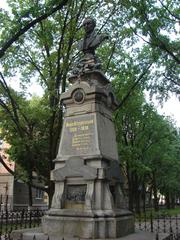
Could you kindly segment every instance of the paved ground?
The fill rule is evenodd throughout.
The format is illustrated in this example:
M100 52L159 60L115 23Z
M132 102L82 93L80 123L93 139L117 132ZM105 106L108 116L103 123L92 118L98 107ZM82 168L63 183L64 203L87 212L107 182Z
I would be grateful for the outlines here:
M121 240L156 240L156 235L155 233L147 232L138 232L134 234L131 234L131 235L118 239ZM162 233L160 234L159 235L159 240L167 240L165 239L169 240L169 234Z

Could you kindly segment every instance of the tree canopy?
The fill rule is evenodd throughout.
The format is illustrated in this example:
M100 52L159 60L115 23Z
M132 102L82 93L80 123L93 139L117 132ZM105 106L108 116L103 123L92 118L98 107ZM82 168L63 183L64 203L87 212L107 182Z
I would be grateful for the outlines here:
M2 135L11 145L9 152L10 156L24 172L23 177L32 186L32 172L36 171L40 179L47 188L48 194L52 196L53 188L50 178L50 171L54 168L53 160L56 156L63 119L63 108L59 105L60 96L68 87L68 75L79 54L76 47L77 43L82 37L83 31L81 27L84 16L91 16L96 19L98 31L107 32L110 40L97 50L103 64L104 71L113 84L114 90L119 99L120 103L115 114L115 119L118 137L119 153L125 166L132 169L127 174L134 172L133 178L137 178L137 189L143 178L153 181L153 173L162 178L157 181L157 186L163 192L168 192L168 186L163 186L163 175L157 171L154 165L159 161L166 161L170 166L173 161L178 164L178 144L179 134L169 122L158 115L151 105L147 104L143 95L145 89L151 92L151 95L156 94L163 100L171 93L180 94L180 82L178 77L179 53L178 25L179 21L178 4L177 0L156 1L152 0L147 1L143 0L132 1L114 0L110 1L104 0L100 1L90 0L71 1L63 0L56 1L52 0L27 1L15 0L7 0L10 11L0 10L1 23L0 38L0 71L0 110ZM33 80L42 86L44 93L42 97L27 98L28 87ZM15 75L21 85L21 92L16 91L9 85L9 79ZM166 153L159 154L163 149L165 145L169 146ZM155 155L159 155L158 160ZM170 138L174 139L171 143ZM172 175L172 184L174 179Z

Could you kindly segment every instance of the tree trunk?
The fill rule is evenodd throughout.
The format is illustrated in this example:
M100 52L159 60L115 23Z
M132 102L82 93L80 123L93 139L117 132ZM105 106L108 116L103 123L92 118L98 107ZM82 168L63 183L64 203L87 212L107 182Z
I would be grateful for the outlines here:
M173 208L175 208L175 196L173 195L171 195L171 208L175 209Z
M135 199L135 203L136 213L140 214L141 210L140 209L140 191L136 190Z
M128 196L129 194L128 198L129 202L128 203L128 208L131 212L132 211L134 210L134 206L133 201L134 203L133 198L134 200L133 191L131 189L130 187L128 192L129 192Z
M28 188L29 200L29 207L32 207L33 203L32 193L32 189L31 184L28 184Z
M134 189L133 187L134 191L134 198L135 196L134 200L135 204L135 209L136 213L140 214L140 201L141 189L139 188L138 177L136 172L134 175Z
M146 210L146 190L145 185L143 182L142 190L142 194L143 208L143 212L147 211Z
M126 163L126 167L127 179L127 183L128 187L127 185L128 191L128 209L131 211L133 211L133 198L134 200L133 193L132 178L132 173L130 173L129 167L128 163Z
M159 209L158 199L157 192L156 177L154 171L153 173L153 178L152 183L153 181L153 186L151 187L153 187L154 201L154 207L155 211L158 211Z
M152 187L151 185L149 192L148 203L148 207L149 205L152 209L153 204L152 206Z
M165 197L166 201L166 205L167 209L170 209L170 200L169 193L166 193Z

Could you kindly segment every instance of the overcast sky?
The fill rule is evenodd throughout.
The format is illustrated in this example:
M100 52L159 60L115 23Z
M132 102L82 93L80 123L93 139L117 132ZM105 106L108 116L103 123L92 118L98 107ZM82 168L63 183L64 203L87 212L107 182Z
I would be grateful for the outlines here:
M156 101L154 103L160 115L161 114L168 116L171 116L176 122L177 127L180 127L180 102L176 96L172 95L168 101L163 104L163 108L160 107ZM34 83L29 89L31 93L34 93L38 95L42 95L42 88ZM4 8L7 9L7 5L6 0L0 0L0 8ZM17 80L16 81L12 81L13 87L16 89L20 88Z

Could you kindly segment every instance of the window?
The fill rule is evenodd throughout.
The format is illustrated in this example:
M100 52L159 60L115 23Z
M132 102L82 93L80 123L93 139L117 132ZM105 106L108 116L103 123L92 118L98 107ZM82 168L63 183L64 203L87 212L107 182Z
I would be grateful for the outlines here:
M35 195L36 199L43 199L44 195L44 192L42 190L38 189L36 189L36 197Z

